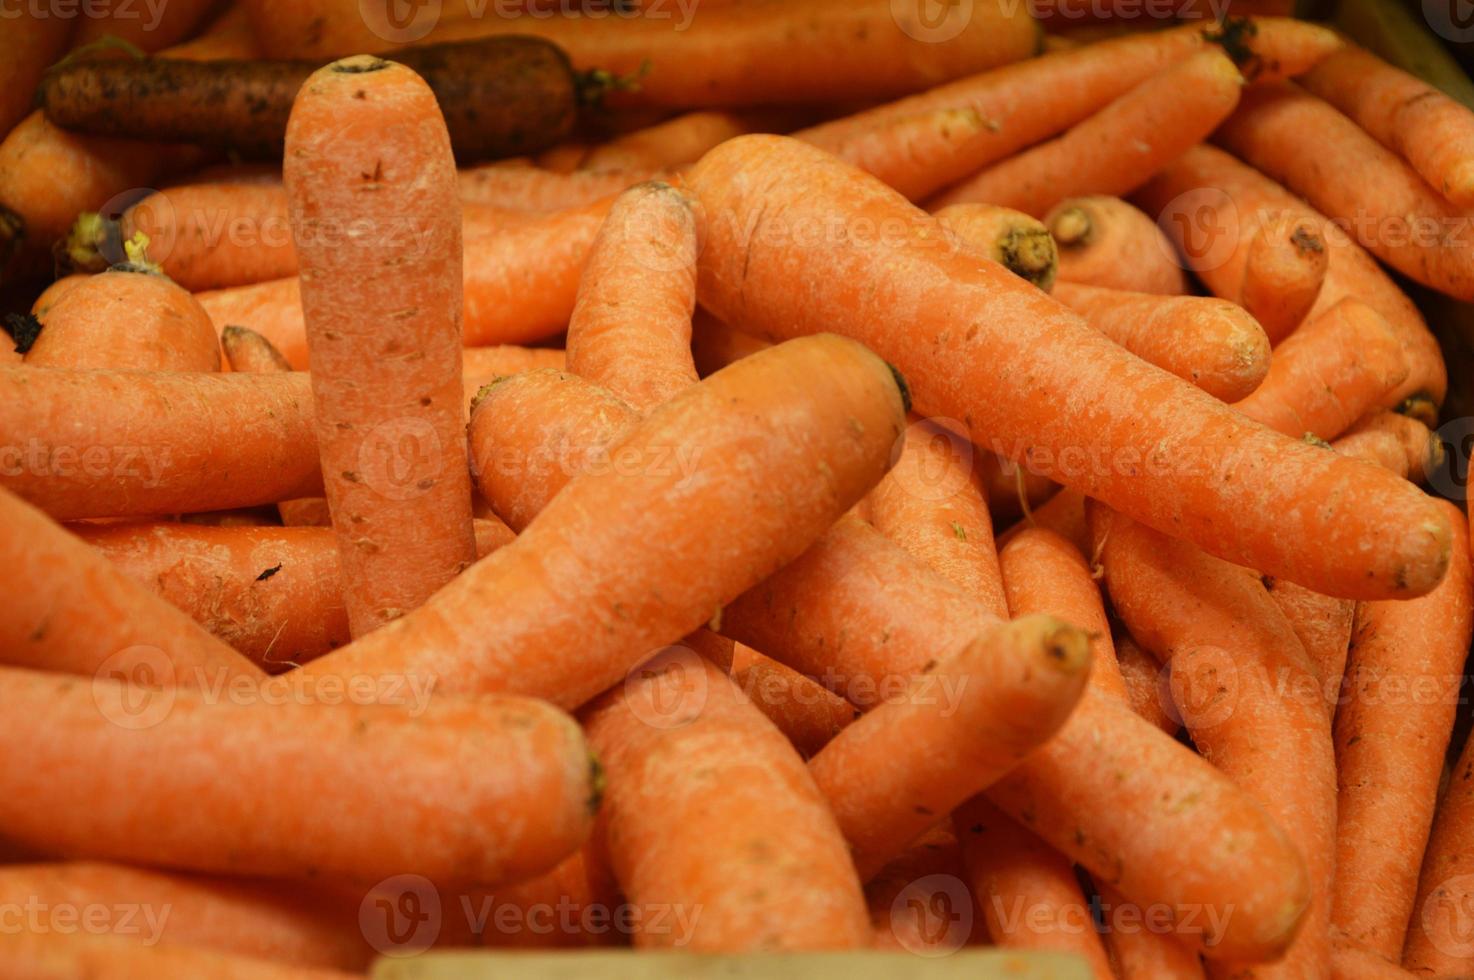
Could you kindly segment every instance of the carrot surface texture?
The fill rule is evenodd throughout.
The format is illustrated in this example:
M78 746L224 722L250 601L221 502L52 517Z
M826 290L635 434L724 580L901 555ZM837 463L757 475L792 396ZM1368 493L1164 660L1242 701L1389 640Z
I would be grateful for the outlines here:
M969 249L958 249L936 222L870 177L790 138L745 135L703 157L686 182L707 216L707 238L699 264L699 292L714 315L774 338L834 329L859 339L898 366L910 384L919 412L961 419L988 448L1026 460L1046 475L1227 558L1332 594L1355 598L1411 597L1432 590L1447 569L1451 530L1443 513L1406 481L1254 426L1221 402L1123 351L1057 303ZM1269 482L1248 475L1273 471L1277 478ZM826 230L820 244L810 244L816 230Z
M1095 195L1068 199L1059 203L1044 219L1060 253L1059 279L1083 285L1162 295L1180 295L1189 292L1179 252L1152 219L1127 202L1108 196Z
M368 56L340 60L312 74L298 94L287 127L284 180L302 260L302 303L312 361L312 386L326 497L339 544L345 601L351 631L358 637L414 609L475 559L462 395L462 221L449 139L432 91L412 70ZM328 231L333 226L350 230L342 243Z

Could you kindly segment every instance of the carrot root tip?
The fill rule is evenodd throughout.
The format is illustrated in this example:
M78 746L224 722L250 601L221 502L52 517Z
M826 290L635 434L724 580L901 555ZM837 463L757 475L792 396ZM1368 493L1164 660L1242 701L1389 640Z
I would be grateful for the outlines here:
M1432 429L1437 427L1438 406L1432 397L1425 393L1418 393L1408 397L1395 409L1398 413L1408 416L1422 423Z

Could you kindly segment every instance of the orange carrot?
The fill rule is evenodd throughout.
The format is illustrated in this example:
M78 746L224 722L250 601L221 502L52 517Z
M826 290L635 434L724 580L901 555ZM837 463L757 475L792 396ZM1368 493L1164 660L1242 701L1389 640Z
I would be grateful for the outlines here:
M458 176L461 199L465 204L496 207L519 211L546 212L581 207L602 201L640 183L667 178L669 174L658 168L589 172L580 171L564 175L513 162L501 162L463 169Z
M308 379L298 375L267 376L205 373L42 370L0 367L0 484L59 519L114 516L149 516L250 506L321 493Z
M1031 616L996 628L957 653L943 656L912 681L900 698L886 702L845 729L808 763L849 844L862 881L867 880L940 818L974 794L988 787L1063 725L1085 688L1092 656L1086 634L1050 616Z
M588 255L568 328L567 362L570 372L593 381L641 412L661 404L698 380L690 349L691 319L695 307L696 257L699 246L699 224L688 197L665 183L638 185L616 199Z
M243 327L260 335L283 355L293 370L307 371L309 358L300 298L300 281L295 277L200 293L195 296L216 328L222 332L228 327Z
M488 382L497 377L549 368L561 371L565 365L566 358L563 350L551 348L528 348L511 345L466 348L462 351L463 369L467 377L486 378Z
M237 326L225 326L221 332L221 348L232 371L247 373L272 373L289 372L293 369L285 356L262 335L248 328Z
M1188 945L1163 930L1158 921L1153 921L1153 911L1131 903L1106 886L1097 886L1104 906L1107 923L1103 936L1116 976L1123 980L1201 980L1206 976L1200 958Z
M313 367L312 382L319 449L331 521L338 534L344 600L351 632L359 637L413 610L475 560L462 394L462 252L460 208L455 196L453 151L433 93L417 74L391 62L366 56L337 62L313 73L294 101L286 138L284 180L302 263L302 303ZM327 241L317 233L335 224L376 229L365 238ZM412 218L417 234L383 241L383 231Z
M1053 294L1095 328L1135 355L1193 384L1227 403L1250 396L1271 370L1269 341L1259 323L1241 307L1227 301L1195 296L1161 296L1145 293L1132 293L1062 282Z
M698 307L692 317L692 350L693 360L700 376L704 377L742 358L770 346L768 342L722 323L706 311Z
M1414 76L1393 67L1365 50L1349 45L1319 64L1300 82L1313 94L1328 101L1381 143L1408 161L1427 183L1458 208L1474 208L1474 117L1470 110Z
M991 452L983 451L979 457L978 464L990 509L995 522L999 526L1016 521L1027 512L1044 505L1062 492L1059 484L1035 471L1028 463L1020 464Z
M1337 980L1408 980L1417 975L1350 941L1343 936L1332 935L1332 976Z
M957 950L961 945L985 942L982 918L974 913L973 898L962 881L963 869L961 849L949 826L937 826L892 862L888 863L866 886L865 892L874 934L872 948L884 951L939 955Z
M30 761L4 775L7 836L52 851L211 872L302 877L324 875L369 881L409 871L437 881L494 884L522 879L551 868L588 838L597 801L596 769L574 720L546 704L527 698L431 699L427 689L392 690L386 678L375 678L377 698L400 704L317 703L347 690L278 679L258 693L225 697L192 690L152 691L100 677L89 686L51 674L4 668L0 684L15 712L0 732L11 757ZM343 777L396 765L414 768L412 781ZM346 816L315 825L303 815L307 804ZM63 765L70 774L67 780L37 779ZM250 820L239 819L244 792L252 798ZM43 737L29 720L43 715L51 721ZM195 819L177 820L178 807L186 805ZM116 791L121 777L132 787L126 798ZM395 812L392 824L372 815Z
M1388 411L1378 411L1367 416L1331 444L1340 453L1372 462L1415 482L1422 482L1443 464L1444 452L1441 440L1422 422L1408 416Z
M1239 301L1263 326L1275 344L1294 330L1313 308L1321 290L1330 259L1327 247L1310 220L1300 217L1265 222L1254 235L1247 250L1243 279L1239 289Z
M1036 146L985 170L931 200L931 208L975 200L1010 207L1041 217L1064 199L1083 194L1125 194L1146 182L1157 170L1206 137L1234 110L1244 81L1232 61L1219 51L1202 51L1148 79L1053 141Z
M1088 196L1062 200L1044 220L1059 249L1059 279L1079 284L1163 295L1179 295L1189 292L1178 252L1152 220L1133 206L1116 198L1105 196Z
M1290 436L1312 435L1323 440L1336 438L1404 381L1409 369L1396 335L1386 320L1367 304L1348 298L1302 326L1277 349L1263 384L1233 407L1248 417Z
M568 174L577 170L592 148L590 143L577 139L569 139L537 154L532 158L538 167L558 174Z
M1139 646L1131 636L1123 631L1113 637L1119 669L1127 690L1127 700L1136 713L1170 735L1175 736L1181 727L1176 707L1172 703L1165 676L1158 661Z
M1352 631L1355 603L1326 596L1285 580L1266 578L1264 583L1271 597L1290 623L1310 659L1328 708L1334 716L1337 702L1336 694L1341 688Z
M787 741L714 664L693 655L652 660L588 709L584 720L589 739L609 775L599 829L626 897L639 908L665 907L692 918L683 949L700 952L768 952L854 948L868 943L870 930L859 882L836 822L808 771ZM674 946L676 931L637 928L633 941L639 949Z
M1086 526L1083 495L1071 490L1061 490L1031 512L1030 517L1018 522L998 538L1000 546L1006 546L1011 540L1030 527L1035 527L1050 531L1069 541L1082 554L1092 552L1092 543Z
M10 975L35 980L71 980L78 977L106 977L110 980L182 980L206 976L219 980L348 980L357 974L326 968L291 966L251 957L190 946L161 945L153 946L138 945L118 938L91 934L84 929L72 935L67 932L11 933L0 936L0 951Z
M1288 85L1259 88L1246 94L1243 104L1214 137L1228 150L1304 197L1317 209L1343 222L1351 238L1389 265L1413 279L1461 300L1474 300L1474 259L1470 258L1469 219L1424 182L1410 166L1327 103L1299 89ZM1316 153L1302 152L1305 133L1316 133Z
M20 7L15 13L7 15L7 29L0 43L0 64L4 65L0 79L0 138L9 133L32 109L34 93L45 70L64 50L76 24L74 18L56 16L56 11L40 7Z
M736 644L729 670L732 680L787 738L803 758L810 759L859 716L860 712L851 704L804 675L741 644Z
M859 339L894 363L909 381L920 412L959 418L986 447L1039 464L1042 473L1206 547L1221 556L1338 596L1362 598L1410 596L1429 592L1447 569L1449 528L1445 517L1405 481L1255 426L1228 406L1126 353L1043 294L966 249L952 255L936 246L939 225L870 177L785 137L743 136L710 152L687 179L709 220L698 285L705 306L721 319L776 338L834 329ZM828 229L823 247L798 246L793 231L811 226ZM1276 481L1232 478L1235 468L1275 466ZM1350 505L1352 500L1376 500L1370 509ZM870 230L884 227L888 231L879 242Z
M1474 634L1474 573L1470 566L1467 526L1458 507L1443 503L1456 528L1454 561L1444 581L1429 595L1407 602L1372 602L1358 607L1343 698L1335 719L1336 755L1339 777L1336 884L1333 923L1354 942L1390 960L1400 957L1416 896L1419 865L1427 843L1470 641Z
M582 157L576 168L585 171L642 171L675 167L693 162L709 150L727 139L750 132L763 131L782 132L785 122L775 114L737 113L705 110L687 113L642 129L616 137L595 147Z
M1059 264L1057 248L1047 228L1039 220L1012 209L985 204L957 204L936 211L937 219L970 245L1027 281L1048 292L1054 283Z

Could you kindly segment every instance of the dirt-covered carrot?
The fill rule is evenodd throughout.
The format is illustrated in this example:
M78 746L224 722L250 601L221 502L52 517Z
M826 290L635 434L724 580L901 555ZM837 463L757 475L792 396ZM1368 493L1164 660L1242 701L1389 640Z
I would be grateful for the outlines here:
M513 543L460 576L419 610L304 668L316 676L392 672L438 678L439 689L517 691L576 706L606 688L652 649L675 640L710 619L718 608L792 560L880 479L903 424L904 398L888 365L852 341L826 335L785 344L741 362L678 394L621 439L612 465L572 479ZM577 554L578 576L557 586L544 585L542 571ZM746 460L761 445L768 463L755 469ZM664 571L674 555L682 555L680 576ZM641 545L657 536L665 543L657 552ZM672 518L682 513L700 515L673 525ZM555 612L578 607L577 618Z
M59 519L189 513L258 505L321 492L311 396L306 376L287 374L271 376L208 373L38 370L0 367L0 463L0 484Z
M0 93L0 134L6 134L32 110L34 92L45 70L65 48L76 24L74 18L56 16L54 12L42 8L20 8L7 19L7 29L0 41Z
M1014 208L1041 217L1066 198L1088 194L1124 195L1147 181L1158 169L1209 135L1236 107L1243 80L1232 61L1220 51L1203 51L1153 76L1056 139L1023 152L949 189L931 202L932 208L975 200Z
M1408 970L1419 976L1462 976L1474 969L1474 948L1470 948L1467 913L1474 903L1474 774L1474 738L1468 739L1452 769L1448 784L1441 794L1423 858L1415 899L1409 920L1401 962Z
M804 675L738 642L734 647L729 673L733 681L788 739L804 758L811 758L859 716L860 712L851 704Z
M100 136L150 139L216 147L258 158L279 157L293 98L321 61L239 61L191 62L174 59L93 59L70 62L46 73L37 100L51 122L66 129ZM453 148L462 161L525 155L539 151L568 136L576 119L579 83L562 52L544 40L522 36L410 48L396 53L394 60L419 74L431 88L443 112Z
M1443 504L1456 528L1454 560L1444 581L1430 594L1409 602L1367 602L1358 608L1342 701L1334 722L1339 783L1334 924L1355 942L1387 958L1399 958L1413 910L1420 862L1428 839L1470 639L1474 632L1474 573L1470 566L1467 528L1458 507Z
M770 346L768 342L723 323L708 312L698 307L692 318L692 355L699 374L704 377L742 358Z
M1469 109L1423 81L1392 66L1363 49L1348 45L1323 61L1300 81L1314 95L1329 102L1384 145L1408 161L1427 183L1458 208L1474 208L1474 118Z
M525 698L433 699L425 689L375 690L378 699L400 704L313 703L329 689L279 678L255 697L218 698L198 690L144 691L135 685L100 679L89 687L55 675L6 668L0 682L15 713L0 732L10 758L30 761L0 774L9 785L5 815L8 836L48 850L191 870L264 876L310 877L315 874L367 881L411 871L437 881L494 885L547 871L581 844L590 832L597 798L596 769L574 720L544 703ZM351 778L387 766L414 772L413 780ZM315 823L303 807L345 814L341 819ZM37 781L37 774L68 766L69 779ZM251 819L238 820L243 792L253 799ZM43 735L29 720L44 716L51 721ZM125 797L114 789L122 777L134 788ZM179 806L187 806L195 819L177 820ZM371 816L395 812L392 824Z
M557 211L592 204L618 194L639 183L670 178L669 173L662 168L558 174L517 162L505 162L463 169L459 175L460 193L464 203L533 212Z
M225 326L221 331L221 349L232 371L247 373L275 373L292 371L292 367L283 354L262 335L248 328L237 326Z
M316 894L295 883L289 885L158 871L102 862L65 861L52 863L13 864L0 869L0 900L21 907L28 901L51 907L138 909L138 914L117 912L107 932L139 942L204 947L298 966L364 970L375 951L363 940L353 905L324 890Z
M844 730L808 763L850 846L861 879L866 881L946 813L995 781L1059 729L1084 691L1092 659L1084 632L1050 616L1031 616L996 628L956 654L940 657L897 698L886 702Z
M567 330L567 370L602 386L640 412L655 407L698 380L691 353L691 320L696 298L696 258L699 247L700 226L690 201L682 192L662 182L635 186L615 200L588 255Z
M475 559L462 396L462 240L453 155L433 94L423 80L403 66L367 56L346 59L315 72L301 88L288 122L284 180L302 264L302 303L313 367L311 376L326 497L339 542L344 599L353 636L363 635L415 609ZM375 229L339 242L320 235L328 226ZM412 220L417 234L384 241L381 230Z
M1335 439L1407 378L1408 367L1400 342L1387 321L1370 306L1355 299L1346 299L1305 324L1278 347L1263 384L1233 406L1247 416L1289 436L1312 435L1321 440Z
M1243 104L1214 136L1220 145L1304 197L1319 210L1346 223L1346 234L1373 254L1407 276L1458 299L1474 300L1474 259L1467 240L1468 219L1422 179L1414 169L1329 104L1300 89L1287 85L1257 88L1246 93ZM1316 133L1316 153L1303 153L1305 133Z
M698 287L704 305L719 317L771 338L834 330L859 339L896 364L908 381L920 412L961 419L990 448L1038 464L1042 473L1233 560L1332 594L1356 598L1408 597L1429 592L1447 570L1449 529L1446 519L1417 489L1394 477L1255 426L1228 406L1120 349L1047 296L967 248L955 253L935 247L940 225L871 178L793 139L744 135L703 157L686 180L709 218ZM790 231L806 226L829 229L822 247L798 246ZM1279 478L1268 482L1246 476L1271 465ZM1371 509L1351 505L1355 499L1377 501Z
M1050 291L1058 271L1059 258L1056 245L1048 230L1041 221L1017 210L986 204L971 203L948 206L936 211L936 217L941 223L988 257L1046 292Z
M0 938L0 953L10 974L30 980L65 980L86 976L105 976L114 980L179 980L207 976L221 980L348 980L361 974L324 967L298 966L196 946L140 944L121 937L96 934L86 929L54 930L34 932L9 932Z
M1242 307L1221 299L1191 296L1162 296L1146 293L1134 293L1060 282L1052 294L1084 318L1087 323L1139 357L1187 381L1227 403L1248 397L1261 383L1271 369L1269 340L1260 324Z
M1151 218L1123 200L1107 196L1084 196L1061 201L1044 219L1058 248L1060 280L1126 291L1178 296L1189 292L1178 252Z
M1329 969L1329 932L1335 868L1336 766L1328 717L1313 666L1289 623L1257 578L1182 541L1174 540L1103 509L1092 512L1092 528L1099 542L1105 581L1116 611L1133 636L1170 667L1173 697L1200 752L1253 796L1287 832L1309 865L1312 898L1304 926L1283 961L1263 974L1290 977L1326 975Z
M1416 483L1421 483L1444 462L1444 449L1441 440L1421 421L1396 412L1378 411L1367 416L1332 443L1332 448L1343 454L1375 463Z
M585 712L585 730L609 777L598 828L623 891L635 906L698 910L682 948L704 952L767 952L854 948L868 943L870 929L860 884L840 830L815 782L792 747L718 668L696 655L650 662ZM633 943L643 949L675 946L675 931L637 927Z

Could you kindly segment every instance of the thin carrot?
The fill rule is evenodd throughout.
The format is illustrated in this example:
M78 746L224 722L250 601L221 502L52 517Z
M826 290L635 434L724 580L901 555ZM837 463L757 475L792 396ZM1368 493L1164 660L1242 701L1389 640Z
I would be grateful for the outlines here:
M1322 440L1334 439L1379 403L1407 377L1408 365L1393 329L1373 308L1357 300L1347 299L1304 324L1277 348L1267 376L1259 387L1233 406L1242 414L1289 436L1310 434Z
M1181 728L1177 709L1171 702L1171 697L1161 665L1157 660L1141 648L1129 634L1122 631L1115 634L1114 642L1119 670L1126 686L1128 703L1136 713L1171 736L1176 736Z
M977 792L989 786L1050 737L1068 717L1085 688L1092 658L1085 633L1051 616L1032 616L996 628L954 654L945 654L916 677L900 697L886 702L845 729L810 761L809 767L849 843L861 880L868 880L935 822Z
M1344 692L1335 720L1336 758L1339 779L1336 884L1333 923L1353 941L1386 958L1400 957L1416 896L1419 867L1433 819L1444 759L1454 721L1465 660L1474 630L1474 573L1470 566L1467 526L1458 507L1443 503L1456 528L1454 561L1442 584L1426 596L1408 602L1365 602L1357 611Z
M1426 184L1410 166L1327 103L1302 90L1286 85L1254 89L1246 94L1242 106L1215 135L1216 142L1305 198L1316 208L1345 223L1352 239L1405 275L1459 299L1474 300L1474 258L1470 258L1468 218ZM1303 152L1306 133L1315 133L1315 153Z
M225 980L348 980L358 974L326 968L293 966L204 948L171 945L145 946L114 937L95 935L83 930L73 933L58 930L46 932L10 932L0 938L0 952L11 975L29 980L69 980L85 976L104 976L112 980L185 980L205 976Z
M403 66L364 55L334 63L314 73L299 91L287 128L284 179L302 262L302 303L313 367L311 375L319 450L331 520L338 534L344 600L351 632L359 637L413 610L475 560L462 388L462 243L453 154L434 95L422 79ZM330 224L384 230L412 215L418 234L384 242L378 235L327 242L316 234Z
M237 326L225 326L221 331L221 348L232 371L247 373L271 373L290 372L292 367L283 354L262 335L248 328Z
M736 644L729 671L733 681L787 738L804 759L810 759L859 716L860 712L851 704L804 675L742 644Z
M742 358L770 346L768 342L723 323L698 306L692 318L692 350L693 360L700 376L704 377Z
M1064 281L1126 291L1179 296L1189 292L1178 252L1151 218L1119 198L1098 195L1073 198L1060 202L1044 219L1059 251L1059 278Z
M1470 110L1414 76L1393 67L1367 51L1348 45L1318 65L1300 81L1313 94L1328 101L1381 143L1408 161L1427 183L1458 208L1474 208L1474 117Z
M578 162L577 169L584 171L635 171L664 169L694 162L707 151L726 140L745 133L761 131L782 132L786 121L776 113L758 114L705 110L687 113L642 129L616 137L593 148Z
M21 8L7 19L7 30L0 42L0 64L4 65L0 80L0 138L7 134L31 111L33 94L45 70L65 49L75 26L74 18L56 16L54 12L42 8Z
M1271 370L1269 341L1262 326L1244 309L1228 301L1196 296L1160 296L1147 293L1133 293L1063 282L1052 293L1095 328L1135 355L1189 382L1224 402L1233 402L1251 395Z
M1058 271L1058 251L1049 231L1040 220L1015 210L986 204L961 204L942 208L935 213L938 221L988 257L1046 292L1050 291Z
M1405 415L1388 411L1378 411L1367 416L1331 444L1341 454L1373 462L1414 482L1422 482L1443 464L1444 452L1442 441L1423 422Z
M634 187L615 200L588 254L568 328L567 361L569 371L599 384L640 412L655 407L698 380L691 353L691 318L695 307L696 269L700 225L689 198L668 184L652 183Z
M643 666L585 712L588 737L609 775L600 826L616 876L629 900L640 908L666 907L693 917L683 948L700 952L766 952L852 948L866 945L871 933L860 886L841 833L815 782L789 743L717 667L694 655ZM637 928L633 942L641 949L674 945L675 931Z
M1124 195L1147 181L1158 169L1206 137L1234 110L1244 81L1232 61L1219 51L1202 51L1148 79L1061 136L988 168L931 200L931 209L972 200L1010 207L1041 217L1066 198L1086 194Z
M308 378L297 375L264 376L208 373L38 370L14 366L0 371L0 484L61 520L114 516L150 516L250 506L321 493Z
M727 142L703 158L687 180L709 219L698 284L704 305L720 318L774 338L835 329L861 340L898 366L912 387L919 412L961 419L987 448L1038 463L1043 474L1207 547L1221 556L1335 595L1364 598L1410 596L1429 592L1446 570L1450 528L1426 497L1404 481L1255 426L1226 405L1124 352L1045 295L966 249L954 253L936 247L939 226L892 191L811 147L783 137L745 136ZM823 247L797 247L793 229L830 228ZM1234 478L1234 470L1274 466L1276 481ZM1213 453L1212 475L1204 476L1207 452ZM1229 461L1222 457L1225 444L1237 448ZM1359 508L1355 500L1376 500L1375 507ZM881 241L870 230L887 228Z

